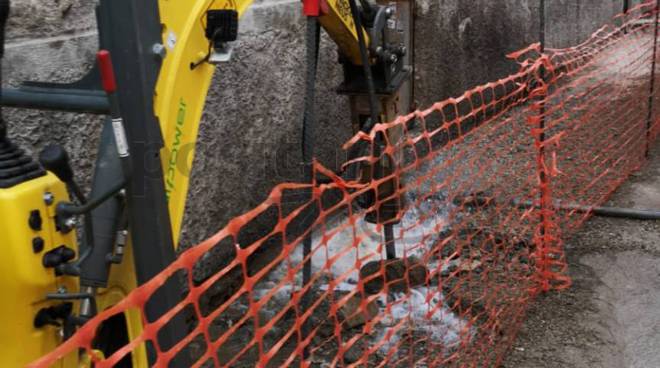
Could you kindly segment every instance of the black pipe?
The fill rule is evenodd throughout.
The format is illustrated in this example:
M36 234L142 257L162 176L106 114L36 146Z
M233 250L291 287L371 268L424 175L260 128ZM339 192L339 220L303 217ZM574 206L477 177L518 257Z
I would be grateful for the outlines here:
M379 104L372 72L366 42L364 36L364 31L360 14L355 0L349 0L349 3L357 34L361 59L367 85L370 104L370 121L362 127L362 131L366 133L370 132L372 127L378 122L379 110Z
M576 210L579 212L591 212L593 215L601 217L606 217L641 220L660 220L660 210L642 210L625 208L611 207L595 207L591 208L583 206L565 205L560 205L558 209L567 210Z
M660 210L644 210L624 208L614 207L605 207L597 206L593 207L574 204L566 204L559 201L554 201L553 206L554 210L573 211L583 213L590 213L595 216L642 220L660 220ZM516 200L512 201L520 208L529 208L535 206L529 201L521 202Z
M595 216L619 218L635 220L653 220L660 220L660 211L656 210L640 210L632 208L610 207L593 207L570 203L563 203L560 201L554 201L553 206L552 204L553 209L563 211L573 211L583 213L590 213ZM535 206L529 201L521 202L517 200L513 200L514 204L521 208L529 208Z
M370 120L360 128L363 133L369 133L375 125L379 122L380 104L376 91L371 66L369 60L368 49L364 38L362 22L355 0L349 0L352 16L357 32L361 58L364 73L367 84L370 106ZM384 226L384 233L387 258L392 259L396 258L396 246L393 234L393 224L387 222ZM374 144L373 155L378 158L381 154L380 146L382 142L376 137ZM375 164L376 168L375 171L382 172L383 169L381 162ZM382 173L379 175L373 172L371 175L383 177Z
M116 195L127 186L129 180L124 177L121 181L109 187L107 191L94 198L90 198L85 204L78 206L68 202L59 202L56 209L57 214L65 217L86 214L98 207L106 201Z
M103 91L93 91L91 92L62 89L28 88L22 88L18 89L2 89L0 96L0 105L10 107L56 111L60 111L106 115L110 113L110 104L107 97Z
M564 203L560 201L554 201L552 206L554 210L569 211L573 211L583 213L589 213L595 216L640 220L660 220L660 210L639 209L635 209L615 207L589 206L568 203ZM497 205L497 200L483 195L476 195L463 198L457 198L457 203L462 203L467 206L482 207ZM525 201L521 201L517 199L510 200L511 205L523 209L527 209L533 207L540 208L529 200Z

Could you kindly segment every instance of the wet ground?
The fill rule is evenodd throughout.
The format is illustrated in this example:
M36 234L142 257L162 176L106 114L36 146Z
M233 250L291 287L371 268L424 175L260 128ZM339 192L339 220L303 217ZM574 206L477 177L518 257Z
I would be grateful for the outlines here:
M556 367L653 368L660 367L660 221L641 221L598 217L588 221L581 231L566 241L567 255L574 286L563 292L553 292L539 297L531 308L515 343L503 366L527 368ZM619 189L607 205L643 209L660 209L660 148L652 153L650 162Z

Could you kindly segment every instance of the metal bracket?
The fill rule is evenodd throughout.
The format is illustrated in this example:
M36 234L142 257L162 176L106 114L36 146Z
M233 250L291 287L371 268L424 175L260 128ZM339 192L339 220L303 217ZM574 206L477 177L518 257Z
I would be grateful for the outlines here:
M224 44L218 45L221 47L214 47L209 57L208 62L211 64L216 65L221 63L225 63L230 61L233 53L233 46L227 43L222 43Z

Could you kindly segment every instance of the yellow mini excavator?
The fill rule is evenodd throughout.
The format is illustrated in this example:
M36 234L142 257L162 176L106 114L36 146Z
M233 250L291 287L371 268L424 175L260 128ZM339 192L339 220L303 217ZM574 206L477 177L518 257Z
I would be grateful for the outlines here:
M100 50L97 63L84 78L71 84L25 81L19 88L3 88L0 98L1 106L105 115L90 192L80 189L63 146L49 145L33 159L11 140L4 121L0 121L0 242L4 252L0 260L0 288L7 298L0 306L0 367L21 367L53 349L93 316L117 303L132 289L155 276L174 259L190 180L176 168L191 156L181 154L182 147L194 147L208 90L217 64L231 62L232 42L237 39L241 16L248 10L252 0L98 0L97 19ZM305 162L311 162L313 147L310 138L314 131L313 95L321 27L337 45L345 80L337 90L349 97L354 129L367 132L377 123L409 111L412 99L411 66L413 3L409 0L377 2L373 0L304 0L302 6L307 22L307 93L304 118ZM140 333L143 321L139 311L132 311L104 322L93 347L101 354L110 355ZM179 300L179 285L174 282L163 286L147 305L144 312L148 320L155 320ZM159 345L169 347L186 331L185 321L175 319L159 332ZM397 209L379 211L371 220L385 225L389 257L396 257L391 227ZM149 347L138 347L119 364L126 367L147 367L154 357ZM10 13L9 0L0 0L0 58L4 52L4 26ZM62 367L92 366L76 353L61 362ZM363 170L362 180L369 180L369 170ZM389 170L386 161L380 169Z

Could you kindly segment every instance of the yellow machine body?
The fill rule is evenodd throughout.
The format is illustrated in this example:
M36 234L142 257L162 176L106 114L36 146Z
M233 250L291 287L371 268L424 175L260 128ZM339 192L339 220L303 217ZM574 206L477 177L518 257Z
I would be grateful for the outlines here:
M72 293L79 292L77 278L56 276L54 269L45 268L42 263L44 254L62 245L77 250L75 230L65 234L56 229L55 214L55 207L58 202L69 200L65 185L50 173L45 176L31 180L8 189L0 189L0 243L3 249L3 257L0 257L0 288L6 296L7 301L0 304L0 341L6 342L0 345L0 367L21 367L51 351L62 342L62 327L48 325L37 329L34 325L35 318L41 309L61 304L63 302L46 300L46 295L61 291ZM100 291L97 298L98 309L105 309L115 304L126 296L136 283L132 266L132 256L129 250L123 263L113 268L111 274L111 287ZM134 336L140 333L141 323L139 311L133 311L126 316L128 323L128 332ZM146 353L143 348L133 352L132 359L135 367L146 367ZM34 230L29 224L29 217L37 211L41 220L41 230ZM60 367L79 367L78 356L74 355L60 362ZM43 240L43 250L33 248L33 240L38 238ZM51 205L45 202L46 195L53 197ZM79 307L78 303L73 304L74 313Z
M99 290L96 301L98 310L104 310L109 308L124 299L137 284L134 268L134 262L131 247L128 246L122 263L111 268L108 288ZM134 309L130 309L125 315L127 333L130 339L137 337L142 331L142 315L140 310ZM135 368L144 368L148 367L147 352L146 347L142 344L133 350L131 356L132 366ZM89 365L81 364L76 365L70 365L62 368L77 367L81 366L86 367Z
M322 26L337 45L341 53L346 57L355 65L362 65L361 57L358 39L358 35L352 15L348 0L327 0L327 13L323 14L319 17L319 21ZM366 31L363 30L364 38L366 45L369 45L369 38Z
M199 126L215 67L207 62L191 69L191 63L197 63L204 59L209 51L209 41L205 35L205 15L209 9L235 9L241 16L253 1L251 0L183 1L159 0L161 18L163 43L168 50L160 74L155 95L155 114L160 122L165 145L161 153L166 194L168 199L174 244L178 244L178 240L188 192L190 174L193 162Z
M76 280L55 276L54 270L44 268L42 264L43 254L62 245L76 249L75 233L64 234L56 230L54 218L55 214L54 204L47 205L43 197L49 192L56 200L68 200L68 195L64 186L55 176L49 174L8 189L0 189L0 213L2 217L0 224L0 242L4 253L0 260L0 287L6 299L0 306L0 341L4 341L0 348L0 365L4 367L21 367L56 347L61 342L60 329L54 326L49 326L38 329L34 327L35 316L41 309L58 303L46 300L46 294L59 290L77 291ZM42 224L40 230L33 230L29 224L29 219L32 213L38 213ZM43 248L39 253L33 250L33 239L43 239Z

